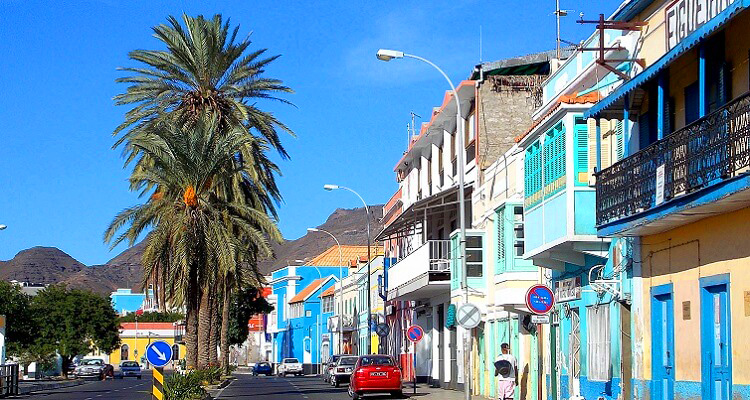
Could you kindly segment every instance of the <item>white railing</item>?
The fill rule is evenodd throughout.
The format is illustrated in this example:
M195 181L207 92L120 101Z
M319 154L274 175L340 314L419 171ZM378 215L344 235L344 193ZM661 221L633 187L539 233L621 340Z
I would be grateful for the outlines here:
M449 240L430 240L417 248L408 255L400 260L389 268L388 273L388 282L389 288L395 288L416 278L424 274L431 272L447 272L450 267L450 257L451 245Z

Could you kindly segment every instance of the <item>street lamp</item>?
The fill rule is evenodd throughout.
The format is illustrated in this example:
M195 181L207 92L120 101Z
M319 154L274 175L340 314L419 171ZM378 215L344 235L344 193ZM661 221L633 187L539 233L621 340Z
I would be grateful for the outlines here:
M0 224L0 230L3 230L7 228L7 226L3 224Z
M367 235L367 294L368 292L367 301L367 310L368 314L367 321L367 329L368 333L367 340L367 346L368 354L372 354L372 308L370 291L371 289L371 245L370 222L370 214L368 205L358 193L352 189L343 186L331 184L325 184L324 189L328 191L341 189L346 190L356 195L363 203L366 211Z
M457 92L452 82L445 72L432 62L424 58L395 50L379 49L375 57L382 61L389 61L393 59L412 58L421 61L430 65L438 71L447 81L451 89L456 105L456 132L458 149L457 154L459 182L458 194L459 206L459 224L460 228L459 239L459 252L458 259L460 263L463 263L464 271L462 278L462 283L464 290L464 295L465 303L469 302L469 296L467 280L468 270L465 254L466 237L465 214L464 178L465 162L465 151L463 121L460 104L460 100ZM465 397L467 400L471 398L471 393L470 384L465 385ZM471 335L469 331L468 338L469 342L464 351L465 358L471 348ZM465 370L467 375L465 382L471 382L471 369L467 367Z
M338 248L339 254L339 265L340 269L339 282L339 315L338 319L339 325L339 354L343 353L342 352L343 346L343 260L341 247L340 243L334 235L328 231L316 228L307 228L307 232L321 232L326 234L330 236L336 243Z

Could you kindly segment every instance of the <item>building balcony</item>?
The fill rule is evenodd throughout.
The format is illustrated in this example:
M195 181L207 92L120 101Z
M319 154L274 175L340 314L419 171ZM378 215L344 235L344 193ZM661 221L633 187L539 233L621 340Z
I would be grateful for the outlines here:
M441 293L448 293L450 281L450 240L429 240L428 241L390 267L388 271L388 300L396 300L407 301L428 298Z
M658 233L710 216L750 206L750 177L747 173L750 162L750 91L714 112L673 133L613 165L597 174L596 191L596 216L598 235L603 236L637 236Z

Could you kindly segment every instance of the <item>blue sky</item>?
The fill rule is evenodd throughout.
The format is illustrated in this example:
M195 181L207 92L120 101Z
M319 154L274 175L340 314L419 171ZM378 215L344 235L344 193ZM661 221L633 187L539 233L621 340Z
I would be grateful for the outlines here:
M20 250L36 245L56 246L88 265L103 263L124 249L123 245L111 251L101 238L104 230L116 212L139 201L128 189L119 151L112 150L112 131L122 120L126 107L115 107L111 99L125 87L114 83L118 66L133 66L126 54L136 48L163 48L151 35L150 27L165 22L166 15L220 13L241 25L242 35L252 32L253 45L283 56L268 68L268 75L282 80L297 92L287 97L296 107L260 102L295 130L297 137L283 138L292 159L279 162L284 175L278 180L285 200L280 207L280 226L285 237L291 239L304 235L306 227L320 225L335 208L359 206L359 200L348 192L324 192L322 185L329 182L353 187L371 204L385 202L397 188L393 167L405 149L409 111L425 116L441 102L446 85L437 72L413 60L400 60L385 64L373 57L379 47L399 49L431 59L446 70L454 81L466 79L479 58L479 31L482 26L484 61L490 61L554 48L554 0L460 1L189 1L113 0L62 2L3 0L0 4L0 77L3 89L0 98L0 222L9 228L0 232L0 260L10 259ZM579 11L592 18L601 13L610 14L620 2L616 0L562 0L562 8L573 10L563 23L563 38L577 42L591 34L593 27L575 24Z

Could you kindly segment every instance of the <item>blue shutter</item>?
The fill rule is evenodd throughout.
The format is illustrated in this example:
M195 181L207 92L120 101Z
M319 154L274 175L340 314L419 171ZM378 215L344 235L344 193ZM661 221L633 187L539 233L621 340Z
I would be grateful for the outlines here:
M505 247L505 207L498 209L496 216L496 228L497 236L496 234L497 246L497 256L495 272L497 274L503 273L505 270L505 260L506 256Z
M624 142L625 140L623 128L623 120L617 121L615 130L616 134L616 160L612 160L612 165L615 162L620 160L624 158Z

